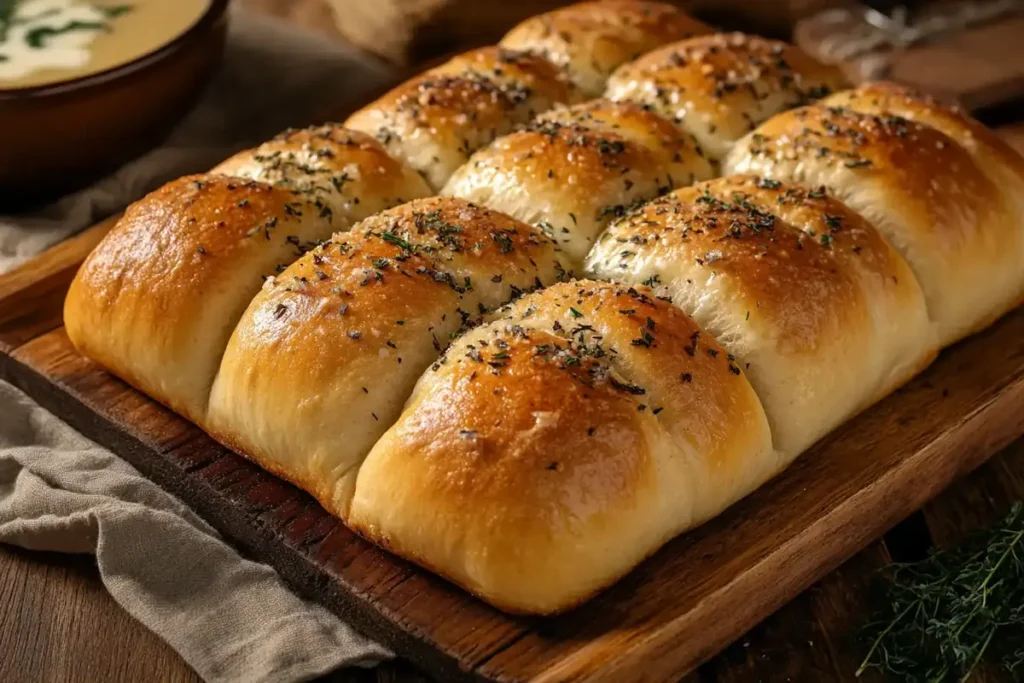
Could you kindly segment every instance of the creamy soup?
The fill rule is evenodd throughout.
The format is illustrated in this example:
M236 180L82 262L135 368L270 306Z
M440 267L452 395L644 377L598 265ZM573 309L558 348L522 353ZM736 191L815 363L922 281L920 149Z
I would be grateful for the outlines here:
M212 0L0 0L0 90L44 85L98 72L132 61L171 41L189 28L203 15Z

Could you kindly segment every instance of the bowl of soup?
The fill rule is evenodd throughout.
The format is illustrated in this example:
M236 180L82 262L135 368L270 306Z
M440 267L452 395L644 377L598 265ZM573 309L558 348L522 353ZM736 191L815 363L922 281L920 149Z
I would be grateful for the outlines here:
M22 209L49 201L90 183L159 143L194 105L222 55L226 31L228 0L0 0L0 213Z

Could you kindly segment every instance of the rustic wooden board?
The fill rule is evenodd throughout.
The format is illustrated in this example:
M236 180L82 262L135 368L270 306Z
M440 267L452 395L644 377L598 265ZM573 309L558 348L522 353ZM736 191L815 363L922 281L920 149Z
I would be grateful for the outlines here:
M0 350L10 350L40 334L60 326L62 322L59 312L66 292L78 268L91 251L116 222L116 215L79 234L52 247L39 256L6 273L0 274Z
M75 262L71 245L0 278L0 374L87 435L109 447L184 500L245 551L275 566L297 590L319 601L444 680L461 679L519 681L610 680L670 680L690 671L936 495L958 476L973 469L1024 431L1024 308L1009 315L990 329L944 352L934 365L909 385L831 434L774 481L708 524L673 541L617 585L575 611L553 619L512 618L499 613L447 583L356 538L308 496L221 447L195 427L109 375L74 351L61 328L60 298ZM95 233L77 247L84 253Z
M110 447L179 496L250 553L273 564L299 590L319 600L445 680L463 674L494 680L654 680L674 678L706 659L939 492L958 475L972 469L1024 430L1024 311L1017 311L983 334L954 347L909 386L833 433L773 482L701 529L677 539L613 588L573 613L545 621L505 617L438 579L357 539L306 495L219 446L192 425L113 378L74 351L59 326L0 356L0 376L13 382L89 436Z

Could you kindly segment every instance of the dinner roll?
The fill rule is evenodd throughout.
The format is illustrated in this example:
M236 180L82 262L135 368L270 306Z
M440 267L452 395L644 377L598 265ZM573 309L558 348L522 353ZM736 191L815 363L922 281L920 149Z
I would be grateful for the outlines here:
M540 231L501 214L452 198L421 199L373 216L306 255L263 288L249 306L230 339L214 384L205 426L212 435L270 471L308 490L330 511L344 519L356 470L373 443L396 419L418 376L436 359L454 334L486 312L523 292L566 277L554 243Z
M989 324L1020 301L1024 285L1024 233L1018 224L1016 187L999 187L960 144L937 129L894 114L879 115L857 112L848 108L813 105L776 115L738 143L722 164L725 172L756 173L778 180L814 187L823 186L875 225L904 256L922 285L931 318L938 323L940 342L945 346Z
M91 253L72 282L65 302L64 317L66 332L77 349L148 395L195 422L203 424L209 391L231 331L265 278L273 275L334 231L333 215L297 191L244 179L213 175L196 175L173 181L130 206L121 220Z
M455 57L446 63L404 83L352 115L345 123L347 127L376 136L390 153L423 174L434 190L439 189L455 169L464 163L473 152L557 103L577 101L581 97L561 70L541 57L496 47L486 47Z
M671 122L635 104L596 100L566 108L555 109L540 116L523 130L504 136L476 154L454 174L441 193L467 198L546 229L556 239L573 262L580 262L605 226L632 204L712 175L711 165L702 157L691 136L678 130Z
M691 38L662 47L620 67L609 79L605 96L611 99L639 102L674 120L695 137L712 160L720 160L737 140L774 114L808 102L846 85L839 69L819 63L798 48L783 42L739 33L722 33Z
M944 103L897 83L880 81L866 83L856 88L835 93L823 100L822 104L847 108L864 113L879 115L894 114L935 128L956 141L973 156L983 171L1013 171L1004 178L1015 184L1020 184L1024 169L1024 159L998 135L965 112L958 106Z
M667 296L716 337L747 373L764 406L780 456L788 462L830 430L908 380L936 356L935 326L930 322L921 289L905 261L870 223L824 192L751 177L732 176L685 188L653 201L611 226L587 258L587 271L599 277L653 285L658 294Z
M430 188L419 174L403 163L391 157L380 143L368 135L332 123L299 130L290 130L255 148L238 153L213 169L213 173L244 177L308 192L334 214L334 223L339 228L346 227L370 215L413 199L430 195Z
M577 3L522 22L497 45L461 54L390 91L346 120L286 132L201 174L174 181L133 204L83 264L67 292L64 315L67 335L78 351L202 428L220 443L307 492L356 533L511 613L548 615L572 608L619 579L672 538L710 519L769 480L823 436L918 373L947 345L981 328L1024 300L1024 160L968 114L893 84L873 82L848 91L839 72L786 43L737 33L719 34L665 2L598 0Z
M871 82L852 90L839 92L825 99L822 104L849 108L859 112L883 116L893 114L927 125L940 131L954 140L973 157L978 168L988 176L1014 207L1016 225L1024 225L1024 158L994 132L956 106L945 104L898 84L889 82Z
M532 51L567 69L574 82L590 97L600 96L608 77L616 67L658 46L690 36L712 32L711 27L690 17L668 3L634 0L599 0L592 2L582 2L529 18L512 29L500 42L503 47Z
M399 555L432 569L505 611L546 614L566 610L617 580L672 537L717 513L780 470L762 407L740 368L716 342L679 309L655 298L650 289L583 281L556 285L521 299L496 320L459 338L420 380L399 421L377 442L360 469L347 523L357 532Z

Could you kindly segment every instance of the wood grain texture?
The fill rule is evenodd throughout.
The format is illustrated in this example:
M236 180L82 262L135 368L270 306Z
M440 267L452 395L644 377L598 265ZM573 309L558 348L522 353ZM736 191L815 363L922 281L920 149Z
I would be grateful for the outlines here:
M50 248L38 256L5 273L0 274L0 349L10 350L34 337L61 324L59 312L55 317L54 311L60 311L66 291L83 260L115 224L119 216L113 216L89 229Z
M201 680L170 647L131 618L110 598L99 581L94 558L90 556L36 553L0 546L0 680L22 683L94 683L98 681L132 681L155 680L152 672L159 672L158 680L168 683L197 683ZM124 657L125 652L144 653L144 657ZM97 646L98 633L106 640L107 646Z
M707 525L672 542L618 584L571 614L548 620L512 618L495 611L439 579L361 541L304 494L216 444L195 427L110 376L75 352L60 328L44 333L0 356L0 373L88 436L108 446L184 500L246 550L275 566L299 591L319 601L443 679L470 678L493 680L669 680L694 668L931 498L958 476L973 469L1024 431L1024 311L1018 310L985 333L945 351L935 365L902 390L836 431L804 455L784 474ZM811 673L822 676L834 665L824 662Z
M0 624L0 681L72 683L99 680L115 683L199 681L190 668L158 638L144 630L104 592L92 558L21 551L0 545ZM877 568L890 562L889 546L899 553L905 538L922 550L931 543L923 514L919 512L900 525L907 533L892 533L867 548L739 639L681 683L723 683L815 681L819 683L842 683L851 681L864 650L851 637L867 616L870 583ZM1024 440L1017 441L972 474L964 477L927 505L929 523L957 527L956 533L942 536L947 545L975 527L976 515L969 514L970 523L964 525L962 501L974 500L979 485L986 489L985 498L1002 509L1014 500L1024 498ZM322 677L321 681L356 683L426 683L430 680L406 662L396 660L370 670L345 670ZM67 629L67 623L100 624L99 628ZM859 680L872 683L881 679L870 672ZM1010 482L992 492L991 482ZM85 672L89 677L75 677L75 671Z

